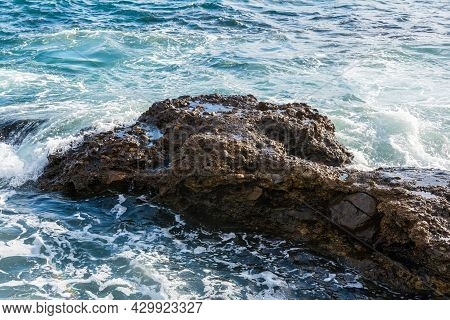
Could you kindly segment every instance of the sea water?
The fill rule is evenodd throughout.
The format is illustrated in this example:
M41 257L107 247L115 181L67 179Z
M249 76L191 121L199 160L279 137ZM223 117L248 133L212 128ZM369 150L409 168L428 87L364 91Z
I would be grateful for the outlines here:
M235 299L365 298L398 297L395 292L365 279L347 266L314 254L303 243L291 243L262 235L220 230L185 222L180 215L137 198L121 195L104 196L86 200L70 200L58 194L37 192L33 184L45 165L48 153L67 148L83 138L76 134L82 129L101 131L132 122L154 102L166 98L217 92L225 94L252 94L263 100L275 102L307 102L332 119L336 126L338 139L356 154L355 166L365 170L382 166L411 166L450 169L449 151L450 113L450 3L446 1L270 1L216 1L0 0L0 298L202 298Z

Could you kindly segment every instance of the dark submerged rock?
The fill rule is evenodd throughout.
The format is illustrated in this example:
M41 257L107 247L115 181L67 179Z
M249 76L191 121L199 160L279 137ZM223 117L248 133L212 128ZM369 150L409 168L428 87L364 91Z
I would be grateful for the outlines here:
M86 136L83 143L64 153L49 155L49 163L37 183L42 190L61 191L71 196L85 197L108 191L119 191L146 195L154 201L202 221L271 233L281 237L304 240L325 254L343 259L357 267L369 277L387 283L398 290L442 296L449 293L448 266L450 261L449 202L449 175L446 171L390 168L367 172L349 169L342 166L351 162L352 156L336 139L332 122L306 104L294 103L279 105L258 101L254 96L234 96L207 95L195 97L183 97L156 102L133 126L117 128L112 131Z
M18 119L16 120L9 120L5 122L0 122L0 142L5 142L9 144L20 144L27 136L38 128L45 120L29 119Z

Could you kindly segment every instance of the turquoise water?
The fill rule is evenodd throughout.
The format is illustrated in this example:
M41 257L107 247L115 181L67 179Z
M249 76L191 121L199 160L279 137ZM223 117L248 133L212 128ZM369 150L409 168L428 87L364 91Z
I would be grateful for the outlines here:
M394 293L359 277L357 273L335 262L313 255L301 244L284 243L260 235L222 232L188 224L175 213L120 195L84 201L72 201L55 194L43 194L35 191L33 183L45 164L47 154L78 139L75 134L86 126L98 131L133 121L155 101L170 97L216 92L228 94L253 94L259 98L276 102L303 101L310 103L335 122L339 139L356 154L355 166L366 169L382 166L414 166L450 169L449 145L450 119L450 5L448 1L282 1L188 1L0 0L0 129L8 127L0 141L0 298L109 298L174 298L178 297L241 298L353 298L393 297Z

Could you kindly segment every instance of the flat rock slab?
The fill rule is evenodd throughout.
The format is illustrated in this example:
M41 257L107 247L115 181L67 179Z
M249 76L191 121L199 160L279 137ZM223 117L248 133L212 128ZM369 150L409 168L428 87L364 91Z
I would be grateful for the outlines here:
M342 226L354 231L367 225L374 217L376 213L376 202L374 198L364 193L355 193L347 196L340 202L330 207L331 215L333 221Z

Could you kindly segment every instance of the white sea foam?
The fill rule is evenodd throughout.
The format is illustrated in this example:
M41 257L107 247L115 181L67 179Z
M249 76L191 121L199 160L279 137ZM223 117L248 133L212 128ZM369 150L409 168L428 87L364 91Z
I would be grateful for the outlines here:
M1 210L5 208L7 200L17 192L13 190L1 190L0 188L0 212L1 214Z
M271 289L279 287L287 287L287 283L282 279L273 273L269 271L265 271L260 273L253 274L248 271L244 271L246 272L241 273L241 276L246 279L248 279L254 281L259 285L264 285Z
M159 288L159 291L156 296L152 296L152 299L182 299L182 295L179 294L178 289L181 287L186 285L183 281L174 275L171 275L170 279L161 271L165 271L164 269L157 271L151 264L158 264L163 263L167 258L154 253L151 255L147 254L141 254L137 261L132 261L132 266L141 270L150 278L155 282Z
M27 288L37 296L44 298L76 298L81 284L83 294L95 299L107 299L135 295L155 299L178 299L199 298L232 299L244 297L255 299L284 299L292 296L296 285L287 283L291 272L282 269L273 262L282 259L290 259L286 253L287 247L280 251L276 249L283 245L283 241L268 240L263 237L232 233L208 232L208 239L199 238L200 232L184 230L186 226L179 223L167 228L153 227L151 232L118 230L113 233L101 234L92 230L98 222L92 221L93 217L86 216L86 220L73 220L83 225L73 230L65 226L62 222L50 220L58 217L51 214L43 214L38 217L33 214L9 215L0 213L0 227L10 228L17 225L25 226L26 230L36 229L37 236L27 237L21 230L17 231L18 238L7 247L15 247L14 254L31 257L35 256L46 263L38 268L49 270L31 280L0 283L0 287ZM88 253L88 258L82 261L76 258L86 247L97 248L109 248L111 255L102 259ZM192 254L199 254L197 262L205 266L213 266L217 264L219 268L199 268L183 262ZM260 272L253 269L256 258L260 264L274 268ZM350 281L344 281L342 285L349 284L349 288L360 287L350 277ZM235 256L248 257L255 256L249 260L250 264ZM223 273L226 269L231 278L225 280ZM304 271L297 279L311 279L312 276L304 277ZM233 239L237 242L247 241L247 245L238 245ZM10 252L0 246L0 251ZM114 266L118 264L122 266L117 270ZM126 273L119 272L123 267ZM328 277L327 272L322 279ZM195 249L183 250L188 247Z
M84 134L107 131L119 125L130 124L141 112L132 109L131 105L137 101L124 104L120 97L115 101L105 103L98 109L94 109L89 105L83 102L62 102L54 103L50 108L46 105L42 108L25 104L2 107L0 111L0 115L9 118L11 114L27 112L28 117L50 117L49 125L42 126L19 145L13 146L0 142L0 157L3 161L0 167L0 179L9 180L10 185L15 186L21 185L28 180L36 180L47 163L47 156L57 151L64 151L82 142L83 135L78 134L79 130L91 126L90 130L84 132Z
M450 160L437 157L429 153L424 146L425 145L421 134L430 124L423 119L420 119L409 111L400 109L398 110L387 110L378 114L379 124L387 134L388 140L391 146L401 154L404 158L404 165L409 166L429 167L446 168L450 168Z
M0 259L2 258L14 256L32 256L35 251L35 247L31 244L25 244L23 240L17 239L6 242L0 242Z
M329 274L328 275L325 279L322 280L325 282L335 281L336 275L337 274L331 273Z
M360 282L357 281L355 282L348 283L343 287L350 288L363 289L364 287L364 285Z
M221 237L224 242L232 239L236 238L236 234L232 232L230 233L221 234Z
M66 80L63 77L51 74L26 72L22 71L9 69L0 68L0 91L2 95L8 94L8 90L20 90L24 86L30 86L47 87L53 84L58 84Z
M127 207L126 207L122 205L126 200L126 199L123 195L119 195L118 197L118 201L119 203L114 206L111 210L110 212L113 214L115 214L116 219L118 219L127 211Z
M203 291L204 295L201 299L238 299L239 297L238 293L240 292L240 288L234 283L227 281L221 277L210 274L203 278L202 281L204 287Z
M195 254L201 254L207 251L207 248L201 246L199 246L197 247L193 250L194 255Z
M24 164L22 160L18 157L13 147L4 143L0 143L0 159L2 160L2 164L0 166L0 178L11 178L19 175L23 172L24 168Z

